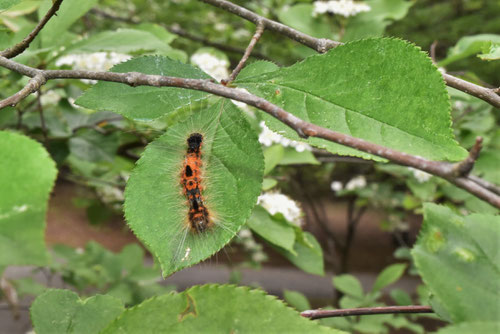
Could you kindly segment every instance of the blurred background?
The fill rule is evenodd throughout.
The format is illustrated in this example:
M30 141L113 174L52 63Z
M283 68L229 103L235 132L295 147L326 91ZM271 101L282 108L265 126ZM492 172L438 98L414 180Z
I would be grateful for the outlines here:
M29 308L31 301L47 287L62 287L76 291L82 296L105 292L119 297L130 307L151 296L210 282L231 283L259 287L281 298L300 311L311 308L425 304L426 290L413 267L409 250L415 241L422 221L422 202L443 203L459 212L497 212L494 208L443 180L410 168L334 155L285 138L267 128L255 111L244 105L237 105L250 114L265 154L281 157L266 165L267 173L259 203L269 214L270 219L282 219L312 234L321 247L302 262L294 262L247 225L227 247L208 260L163 279L153 258L129 230L123 218L122 208L126 181L145 146L176 120L204 106L197 104L154 122L133 122L111 112L97 112L77 106L73 101L94 82L74 80L48 82L37 95L32 95L16 106L0 111L0 128L21 132L43 143L57 164L59 174L49 202L45 240L52 250L52 261L48 267L9 267L2 276L0 296L0 333L24 333L30 331ZM59 49L49 52L40 49L38 40L16 60L40 68L105 70L136 55L159 54L198 66L217 80L227 77L238 62L255 29L253 24L202 2L190 0L97 0L61 36ZM488 87L500 86L500 62L482 60L494 43L500 43L500 2L489 0L406 0L325 1L259 0L235 2L260 14L314 36L347 42L362 38L388 36L407 40L421 47L442 70ZM498 111L482 101L450 88L453 129L460 144L469 150L478 134L484 138L484 150L475 168L476 173L493 182L500 183L498 172L500 135ZM392 315L321 320L324 324L359 333L422 333L439 328L443 324L432 315L396 316ZM0 50L22 40L46 11L51 1L21 1L13 7L0 11ZM268 60L285 67L312 55L314 51L267 30L254 50L251 60ZM135 29L150 32L158 41L150 42L137 41L122 49L118 35L94 50L85 45L85 40L104 31L120 31L117 29ZM25 84L18 76L0 68L0 99L9 96ZM403 269L388 286L374 292L372 287L380 273L390 266ZM331 278L352 274L363 288L362 296L356 296L339 281L334 285Z

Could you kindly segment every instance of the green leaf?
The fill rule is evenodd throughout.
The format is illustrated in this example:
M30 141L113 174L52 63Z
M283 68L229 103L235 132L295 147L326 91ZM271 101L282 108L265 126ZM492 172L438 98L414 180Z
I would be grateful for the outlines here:
M290 252L294 252L293 248L295 240L295 233L294 228L282 220L273 218L264 208L258 205L254 209L247 223L248 227L249 227L260 236L269 242Z
M477 56L483 60L489 60L487 61L495 60L499 60L500 58L500 43L492 43L487 50L483 51L483 53Z
M173 49L167 44L159 39L153 34L147 31L132 29L119 29L115 31L106 31L95 34L86 39L77 42L69 47L64 53L90 53L102 51L105 51L121 53L130 53L142 51L155 51L164 53Z
M119 332L138 333L297 333L339 333L338 331L321 326L301 316L282 302L260 290L251 290L245 287L238 287L227 285L207 285L193 287L181 293L170 294L150 299L135 307L128 309L102 333L115 333Z
M129 225L136 234L159 259L164 275L168 275L178 270L196 263L212 255L229 241L248 218L260 192L262 180L263 164L262 152L255 133L237 108L227 100L221 100L209 108L193 115L190 119L169 128L166 133L148 146L133 172L128 182L125 195L125 215ZM211 220L215 226L201 233L191 232L189 228L188 212L189 207L181 185L181 173L187 150L186 139L194 132L201 133L204 137L201 150L202 158L202 194Z
M287 303L298 311L300 312L311 309L311 306L306 296L299 292L295 291L288 290L284 290L284 298Z
M349 18L345 30L345 34L343 37L342 41L351 41L369 37L378 37L382 36L387 26L396 20L400 20L406 16L410 8L414 3L414 1L398 0L372 0L366 3L371 7L371 10L367 12L363 12L353 17Z
M384 269L378 276L372 288L372 292L379 291L385 287L395 282L400 279L404 272L406 268L406 264L393 264Z
M167 44L169 44L174 41L177 37L177 35L173 34L168 31L163 27L158 24L152 23L142 23L133 27L137 29L149 32L156 36L158 39Z
M58 290L54 289L46 292L39 296L33 303L30 309L31 317L35 330L37 334L67 333L82 334L86 333L91 334L100 332L104 328L114 319L124 311L121 301L113 297L105 295L96 295L85 300L81 300L76 293L68 290Z
M344 293L344 294L356 297L360 299L364 297L363 289L359 280L355 276L348 274L343 274L341 275L337 275L333 277L332 281L335 288L336 289Z
M166 87L152 87L148 86L136 87L130 87L124 84L108 82L99 82L77 99L76 103L89 109L104 110L110 110L131 119L149 121L170 113L181 107L188 105L195 101L205 98L207 94L203 92L178 88ZM186 78L194 78L207 79L211 78L198 68L163 57L157 56L143 56L115 66L110 70L114 72L139 72L147 74L165 75Z
M284 6L278 13L279 20L285 24L309 35L319 38L328 38L332 39L334 37L332 33L332 26L328 22L327 18L319 16L320 17L313 17L313 4L297 4L292 6Z
M272 146L265 149L264 152L264 158L265 164L264 175L266 175L276 167L282 158L284 154L284 150L283 146L282 146L278 144Z
M364 40L348 43L331 50L325 54L313 56L290 67L237 80L237 84L281 107L302 119L330 129L398 150L436 160L458 160L466 157L466 152L454 139L450 124L450 105L448 95L441 75L426 55L413 45L401 40L384 38ZM352 155L374 159L372 155L317 138L312 138L306 141L312 145L326 149L335 154ZM264 113L263 117L270 128L298 141L302 140L294 131L269 115Z
M459 40L455 46L450 49L446 58L439 62L439 66L446 66L452 63L479 53L488 53L493 42L494 43L500 43L500 35L490 34L480 34L476 35L463 37Z
M71 153L76 157L80 159L93 162L106 161L112 162L119 146L119 133L113 133L105 135L89 129L85 129L69 140L69 148Z
M306 164L319 165L320 163L315 157L311 151L306 150L299 152L295 149L287 146L284 150L284 154L282 159L280 160L279 165L287 165L302 164Z
M403 306L410 305L412 304L412 300L408 293L405 291L401 289L394 289L390 291L390 295L391 297L398 305Z
M63 1L56 15L54 15L44 27L40 33L43 47L47 47L61 44L61 34L67 31L73 24L76 21L97 4L98 0L79 0L77 1ZM38 14L40 20L48 11L52 6L52 1L46 0L41 3Z
M19 3L22 0L0 0L0 11L5 10Z
M500 331L500 322L476 322L472 321L470 322L466 322L458 324L448 326L439 330L436 334L469 334L473 333L488 334L498 334Z
M324 265L322 249L320 245L313 235L308 232L303 232L303 239L297 238L293 248L294 252L288 252L282 249L276 249L280 253L296 266L307 273L324 276Z
M486 214L473 214L465 217L455 214L450 208L427 203L424 207L424 222L417 243L412 251L416 266L424 281L454 322L473 321L497 321L500 315L500 258L498 251L498 240L500 240L500 217Z
M0 131L0 251L0 266L11 265L44 265L48 259L44 239L45 219L49 194L54 184L57 172L55 164L41 144L23 135L15 133Z
M262 190L265 191L269 190L275 186L276 186L278 182L274 179L270 178L264 178L263 181Z

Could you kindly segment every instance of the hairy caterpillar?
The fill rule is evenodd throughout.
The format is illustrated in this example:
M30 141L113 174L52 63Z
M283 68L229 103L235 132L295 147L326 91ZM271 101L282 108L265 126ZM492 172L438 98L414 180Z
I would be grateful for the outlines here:
M202 232L209 228L212 224L209 218L209 213L204 203L202 195L202 182L201 167L202 163L201 156L201 148L203 140L203 136L199 133L192 133L187 140L188 147L181 178L181 183L183 187L184 195L186 196L189 206L189 211L188 215L191 231L196 232Z

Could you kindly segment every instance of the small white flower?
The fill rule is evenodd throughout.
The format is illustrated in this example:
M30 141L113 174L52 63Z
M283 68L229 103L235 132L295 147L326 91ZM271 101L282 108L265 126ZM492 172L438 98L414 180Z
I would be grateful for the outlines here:
M243 246L248 250L252 250L256 248L257 244L253 238L248 238L250 239L246 239L243 243Z
M80 255L83 254L84 254L84 249L80 247L75 249L75 253Z
M432 176L431 174L425 172L418 169L412 168L413 167L408 167L409 170L412 171L413 175L418 182L421 183L427 182Z
M238 234L239 238L244 239L253 237L252 236L252 234L250 230L246 228L242 229L241 229Z
M256 252L251 256L252 260L252 261L257 262L259 263L264 261L267 260L267 256L264 252L258 251L260 252Z
M214 78L219 81L228 77L229 75L228 69L229 63L227 60L219 58L209 53L195 53L191 58L191 62L196 65L202 70Z
M352 0L332 0L330 1L318 1L314 2L314 7L312 15L315 17L319 14L331 13L340 15L345 17L354 16L362 12L366 12L371 10L371 7L367 4L363 2L355 2Z
M263 207L272 215L279 213L283 214L286 220L298 226L302 226L302 218L303 214L301 209L299 205L295 201L291 199L287 196L283 194L275 192L265 193L259 196L258 203Z
M343 189L343 185L342 182L338 181L333 181L330 186L331 186L332 191L337 192L342 190Z
M361 175L359 175L352 179L346 184L345 189L348 190L354 190L358 188L363 188L365 187L367 183L365 177Z
M20 213L24 212L28 209L28 205L24 204L20 206L15 206L13 207L13 211Z
M52 105L57 105L57 104L61 98L61 97L59 94L52 90L50 90L43 94L42 94L40 99L43 106Z
M228 27L229 26L225 23L219 22L214 25L215 30L221 32L225 31Z
M310 151L312 150L311 146L305 143L300 142L288 139L277 133L269 129L266 125L264 121L261 121L259 125L263 129L259 136L259 142L265 146L271 146L274 144L280 144L285 147L293 147L298 152L302 152L306 150Z
M232 35L235 39L243 39L250 38L250 32L248 30L240 28L241 29L237 29Z

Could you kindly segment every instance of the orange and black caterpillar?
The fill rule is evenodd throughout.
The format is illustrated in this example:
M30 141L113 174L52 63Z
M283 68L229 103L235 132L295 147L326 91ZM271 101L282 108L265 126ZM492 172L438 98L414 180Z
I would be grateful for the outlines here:
M201 160L201 149L203 137L200 133L193 133L188 137L187 142L188 146L181 178L181 183L183 187L183 190L188 202L189 208L189 213L188 215L190 227L193 232L202 232L208 229L211 225L208 211L204 203L202 195L201 172L202 161Z

